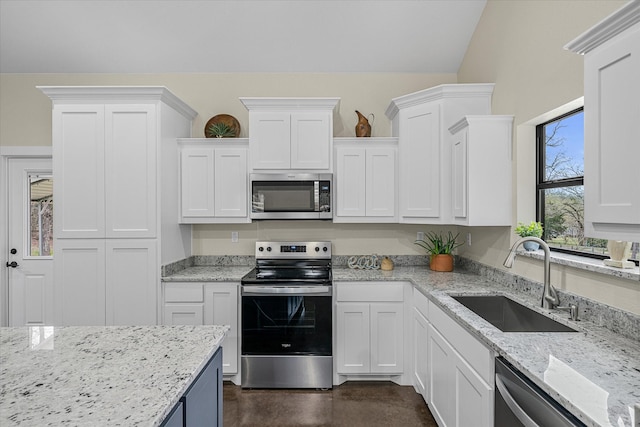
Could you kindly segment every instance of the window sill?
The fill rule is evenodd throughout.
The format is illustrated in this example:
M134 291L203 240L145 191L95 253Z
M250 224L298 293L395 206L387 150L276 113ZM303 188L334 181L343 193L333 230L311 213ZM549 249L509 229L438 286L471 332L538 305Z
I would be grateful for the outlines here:
M640 267L623 269L605 266L602 261L597 259L551 251L551 263L561 265L605 275L631 280L640 281ZM544 260L544 250L530 251L518 250L518 255L535 259Z

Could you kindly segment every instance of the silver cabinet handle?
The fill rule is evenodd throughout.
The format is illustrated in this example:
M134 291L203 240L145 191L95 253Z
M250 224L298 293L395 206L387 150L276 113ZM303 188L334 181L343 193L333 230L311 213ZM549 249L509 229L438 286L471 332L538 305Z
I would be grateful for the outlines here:
M502 380L500 375L496 373L496 385L498 389L500 394L503 398L505 402L512 412L525 427L540 427L535 421L530 418L527 414L518 404L513 397L509 392L506 386Z
M330 296L331 287L327 286L310 286L304 287L282 286L250 286L242 288L242 295L253 294L329 294Z

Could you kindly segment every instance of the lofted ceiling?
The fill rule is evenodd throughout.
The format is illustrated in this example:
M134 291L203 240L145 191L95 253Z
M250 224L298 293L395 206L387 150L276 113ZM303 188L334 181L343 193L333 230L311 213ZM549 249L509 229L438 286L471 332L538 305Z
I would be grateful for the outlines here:
M164 0L0 0L0 73L133 73L248 72L384 72L457 73L487 0Z

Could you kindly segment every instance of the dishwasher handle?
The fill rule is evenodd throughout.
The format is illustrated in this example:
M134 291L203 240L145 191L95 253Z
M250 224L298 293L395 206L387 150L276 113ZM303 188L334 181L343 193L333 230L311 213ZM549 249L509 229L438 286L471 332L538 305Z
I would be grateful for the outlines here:
M527 414L520 406L509 392L500 374L496 374L495 381L499 392L505 402L512 412L525 427L540 427L535 421L530 418Z

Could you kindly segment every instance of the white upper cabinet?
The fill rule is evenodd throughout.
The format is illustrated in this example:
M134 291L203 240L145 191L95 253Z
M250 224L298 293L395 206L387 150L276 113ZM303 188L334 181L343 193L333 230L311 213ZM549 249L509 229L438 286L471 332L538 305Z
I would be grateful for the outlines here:
M567 45L567 49L585 56L584 69L584 97L585 147L584 162L585 235L590 237L628 241L640 241L640 176L637 169L640 156L640 110L638 102L640 98L640 2L630 2L618 11L611 15Z
M512 197L512 162L511 149L513 116L467 116L449 129L452 135L450 142L451 161L452 206L453 220L455 224L471 226L507 226L511 224Z
M399 223L438 224L452 223L451 182L446 177L450 176L451 152L449 145L450 133L446 130L465 115L472 114L486 115L491 113L491 97L494 84L446 84L392 99L385 115L392 121L392 135L398 137L399 169Z
M181 201L181 223L236 223L249 222L248 209L248 139L219 139L211 138L209 139L180 139L181 171L180 197Z
M397 180L397 138L340 138L334 139L335 149L335 172L334 181L336 185L336 211L333 222L397 222L396 208Z
M239 98L249 111L249 115L251 166L251 170L316 170L331 171L333 123L333 115L340 98L245 98Z

